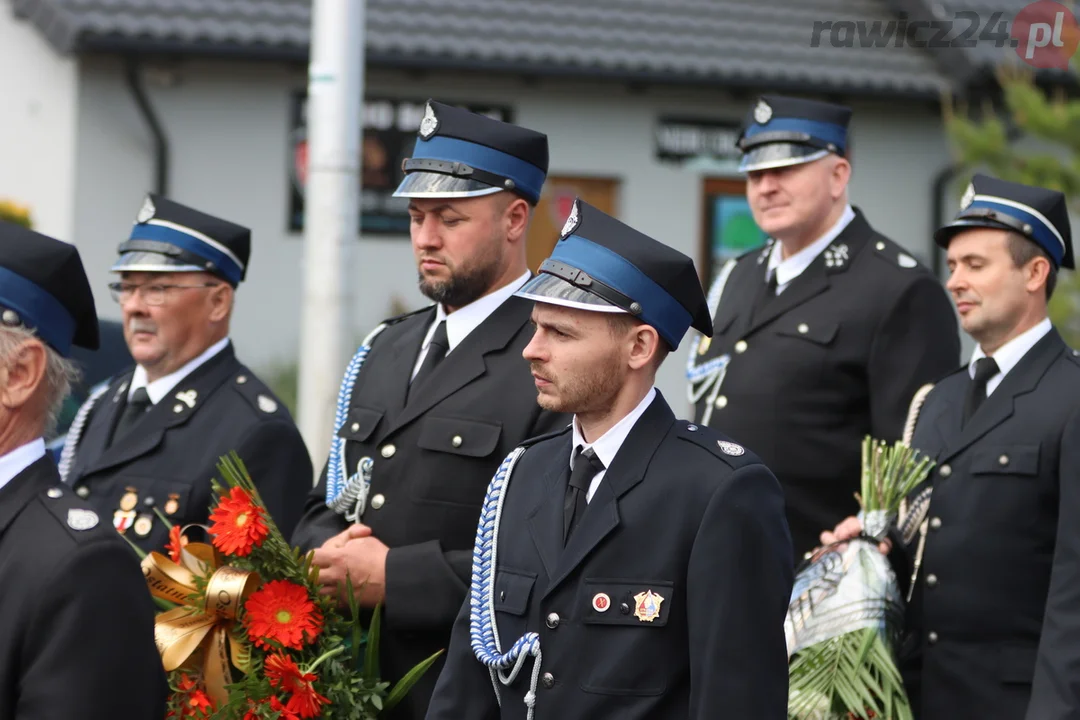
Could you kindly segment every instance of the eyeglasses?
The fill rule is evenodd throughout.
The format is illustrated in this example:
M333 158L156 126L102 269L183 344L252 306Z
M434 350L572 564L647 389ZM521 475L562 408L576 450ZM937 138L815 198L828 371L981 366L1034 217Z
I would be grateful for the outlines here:
M113 300L121 304L126 303L134 294L139 294L143 302L150 306L160 306L164 304L168 295L171 290L210 288L218 287L221 283L208 283L191 285L169 284L140 284L117 282L108 285Z

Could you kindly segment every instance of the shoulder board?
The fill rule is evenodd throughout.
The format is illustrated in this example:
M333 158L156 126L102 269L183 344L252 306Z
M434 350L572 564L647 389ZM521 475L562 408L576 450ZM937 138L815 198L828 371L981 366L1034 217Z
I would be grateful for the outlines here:
M898 244L881 235L874 235L869 241L874 255L891 266L906 270L921 269L927 271L929 270L910 253Z
M571 430L572 426L572 423L561 429L527 439L520 443L518 447L527 448L546 440L558 437Z
M78 542L101 536L104 530L112 530L108 522L87 506L69 488L58 485L40 493L37 498L74 540Z
M230 379L229 384L261 415L272 417L288 417L288 409L261 380L247 368L242 366L238 372Z
M733 468L737 469L748 465L761 463L760 458L740 444L712 428L683 420L675 422L675 434L682 439L698 445L704 448Z

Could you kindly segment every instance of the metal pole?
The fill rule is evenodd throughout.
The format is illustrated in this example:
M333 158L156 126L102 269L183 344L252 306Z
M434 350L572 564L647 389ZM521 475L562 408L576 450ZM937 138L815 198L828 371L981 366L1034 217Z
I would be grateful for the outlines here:
M361 118L364 89L364 19L366 0L313 0L307 109L308 165L305 194L304 285L298 387L298 424L318 472L326 458L332 433L337 392L346 360L342 341L345 336L344 311L349 307L347 277L349 251L357 236L359 215Z

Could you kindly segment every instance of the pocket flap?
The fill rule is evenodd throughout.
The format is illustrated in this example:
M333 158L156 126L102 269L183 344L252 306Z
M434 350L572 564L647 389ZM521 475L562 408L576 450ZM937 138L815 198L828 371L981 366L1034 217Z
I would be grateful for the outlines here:
M421 421L419 438L417 442L418 446L425 449L450 453L470 457L486 457L496 449L501 433L501 424L451 418L428 416Z
M991 449L981 450L973 454L972 469L972 474L999 474L1033 476L1038 474L1039 445L1004 445Z
M833 323L809 321L803 321L796 319L786 319L779 323L775 331L777 335L802 339L821 345L827 345L832 342L836 335L839 327L838 323Z
M1037 656L1037 646L1033 645L1027 646L1014 645L1000 647L998 662L999 681L1013 683L1026 683L1030 684L1033 680Z
M674 600L674 583L670 581L586 578L584 582L586 608L583 619L584 624L595 624L652 627L661 627L667 624Z
M494 610L520 616L525 614L533 587L535 583L536 574L508 569L500 569L496 572L493 604Z
M371 435L384 415L384 411L363 407L354 407L349 409L345 422L336 435L346 440L360 442L367 440Z

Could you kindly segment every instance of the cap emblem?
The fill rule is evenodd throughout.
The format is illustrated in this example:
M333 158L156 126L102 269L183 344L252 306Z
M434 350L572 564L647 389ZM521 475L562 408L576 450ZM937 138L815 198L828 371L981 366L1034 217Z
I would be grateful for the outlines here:
M430 103L428 103L426 107L424 116L420 124L419 134L422 139L427 140L435 133L439 126L439 122Z
M771 106L763 100L759 100L754 110L753 116L755 121L759 124L766 124L771 120L773 113Z
M154 217L156 213L156 208L151 198L147 195L136 217L138 223L146 223Z
M975 194L975 190L973 184L970 182L962 197L960 203L960 210L962 211L967 209L971 205L974 200Z
M576 229L580 221L579 207L579 203L577 199L575 199L570 212L563 226L560 237L565 238L573 233Z

